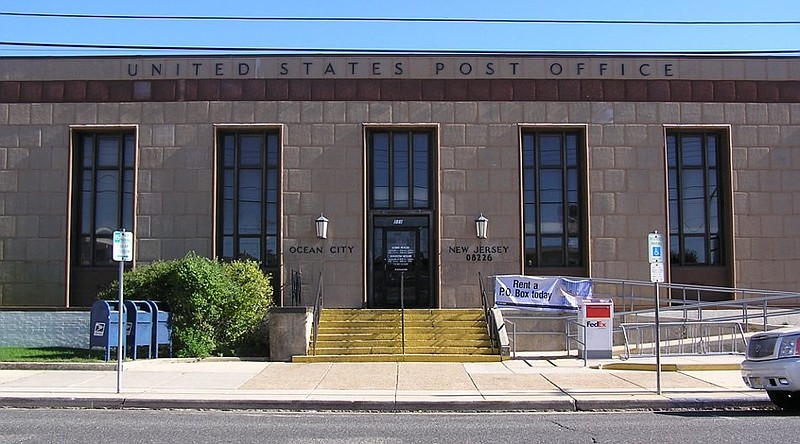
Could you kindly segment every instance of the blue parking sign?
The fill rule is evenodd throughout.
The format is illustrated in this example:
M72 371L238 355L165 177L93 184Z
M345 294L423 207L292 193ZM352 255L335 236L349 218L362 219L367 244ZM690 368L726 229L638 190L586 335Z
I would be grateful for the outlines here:
M658 263L663 262L663 235L656 232L648 233L648 255L649 263Z

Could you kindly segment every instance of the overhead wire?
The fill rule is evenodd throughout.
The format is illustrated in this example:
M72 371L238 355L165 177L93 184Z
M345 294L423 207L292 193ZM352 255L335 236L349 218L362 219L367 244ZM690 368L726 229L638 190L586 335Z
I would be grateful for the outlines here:
M25 42L24 42L0 41L0 46L75 49L121 50L174 51L261 53L265 52L284 53L342 53L365 54L465 54L488 55L500 54L509 55L636 55L666 56L693 55L767 55L772 54L781 55L800 54L800 50L796 49L761 50L705 50L683 51L649 51L627 50L610 51L562 50L475 50L471 49L459 50L377 49L353 48L324 48L258 47L218 46L145 45L99 44Z
M54 13L12 12L0 12L0 16L35 17L64 18L97 19L147 20L208 21L297 21L320 22L402 22L439 23L484 23L488 24L505 23L538 24L591 24L632 25L696 25L703 26L716 25L771 26L800 25L800 20L709 21L687 20L616 20L552 19L500 18L470 18L466 17L448 18L426 17L316 17L286 16L238 16L148 15L102 14Z
M92 14L23 12L0 11L0 16L17 17L81 19L204 21L254 21L355 22L437 23L441 24L458 23L481 24L558 24L581 25L659 25L682 26L791 26L800 25L800 20L717 21L631 20L593 20L490 18L440 18L408 17L362 17L230 16ZM633 54L650 55L680 55L684 54L703 55L800 55L800 49L740 50L641 51L631 50L610 51L520 50L505 51L501 50L437 50L338 48L313 48L213 46L152 45L37 42L11 41L0 41L0 46L13 47L64 49L142 51L234 52L317 53L370 53L381 54L404 53L429 54L568 54L629 55Z

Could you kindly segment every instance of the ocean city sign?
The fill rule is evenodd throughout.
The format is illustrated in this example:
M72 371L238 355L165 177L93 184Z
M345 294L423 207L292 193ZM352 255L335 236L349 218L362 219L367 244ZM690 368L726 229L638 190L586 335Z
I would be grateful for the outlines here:
M323 248L322 246L314 245L293 245L288 247L287 251L291 254L310 255L320 255L327 253L334 255L350 254L354 253L356 247L351 245L331 245Z

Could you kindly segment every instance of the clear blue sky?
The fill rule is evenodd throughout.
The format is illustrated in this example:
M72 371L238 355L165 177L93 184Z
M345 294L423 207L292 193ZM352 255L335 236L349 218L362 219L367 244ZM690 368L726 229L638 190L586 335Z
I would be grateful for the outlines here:
M541 51L625 51L662 52L795 50L794 56L800 55L800 0L718 0L621 1L617 0L508 1L366 0L337 1L309 0L268 1L138 0L134 1L96 0L79 1L3 0L0 4L0 42L201 47L250 47L279 49L368 50ZM192 16L416 18L453 19L521 19L704 22L708 21L761 22L789 21L794 23L780 25L609 24L501 23L462 23L279 21L210 21L26 17L2 15L9 12L82 14ZM103 51L84 49L43 48L0 45L0 56L113 54L154 54L147 49Z

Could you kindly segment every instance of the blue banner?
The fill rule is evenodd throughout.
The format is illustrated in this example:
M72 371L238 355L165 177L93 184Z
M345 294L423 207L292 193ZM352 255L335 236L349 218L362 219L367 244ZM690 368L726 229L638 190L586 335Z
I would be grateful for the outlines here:
M559 310L578 310L580 299L592 299L592 279L577 279L561 277L537 277L518 275L499 275L494 277L495 297L495 302L498 307L507 307L544 310L548 309Z

